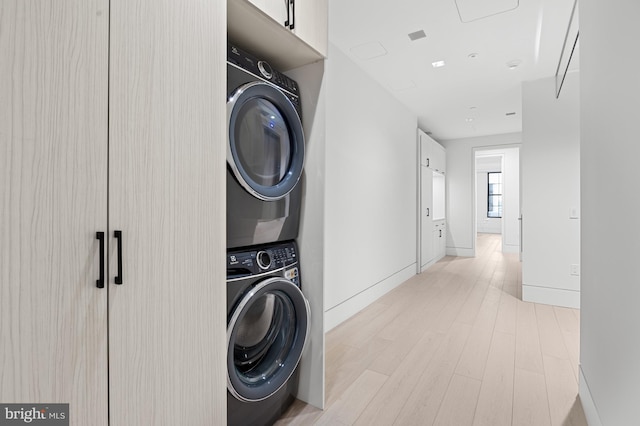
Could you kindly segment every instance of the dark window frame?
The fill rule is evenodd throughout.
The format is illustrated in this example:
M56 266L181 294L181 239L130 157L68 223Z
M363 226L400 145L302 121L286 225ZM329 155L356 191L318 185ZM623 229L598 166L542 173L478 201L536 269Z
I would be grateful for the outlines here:
M503 207L503 190L499 193L491 193L490 189L491 185L490 180L491 182L490 175L495 174L499 174L501 177L500 181L501 189L504 184L502 181L502 172L487 172L487 218L502 218L502 214L498 215L500 216L490 215L491 211L490 207L492 198L499 197L501 207Z

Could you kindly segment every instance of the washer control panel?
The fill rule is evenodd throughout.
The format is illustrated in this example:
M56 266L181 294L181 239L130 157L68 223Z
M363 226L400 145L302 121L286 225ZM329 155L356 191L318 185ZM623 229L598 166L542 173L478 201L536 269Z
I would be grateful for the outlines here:
M227 278L260 274L285 268L292 266L297 265L298 261L297 254L297 248L294 242L281 243L257 247L249 249L232 250L227 253ZM288 268L286 273L290 273Z

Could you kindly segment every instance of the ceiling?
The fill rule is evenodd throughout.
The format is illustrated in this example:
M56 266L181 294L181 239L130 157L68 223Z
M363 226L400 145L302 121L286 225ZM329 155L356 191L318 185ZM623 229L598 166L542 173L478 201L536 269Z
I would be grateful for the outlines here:
M575 0L329 0L329 40L418 116L418 126L429 133L437 140L444 140L516 132L522 130L521 82L555 75ZM409 35L420 31L424 31L425 37L412 41ZM437 61L444 61L445 65L436 69L431 65Z

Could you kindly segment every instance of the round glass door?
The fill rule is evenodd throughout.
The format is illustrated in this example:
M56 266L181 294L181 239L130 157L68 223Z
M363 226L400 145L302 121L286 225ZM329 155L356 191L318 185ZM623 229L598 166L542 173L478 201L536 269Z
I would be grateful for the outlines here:
M229 137L227 155L227 160L237 180L250 194L262 200L271 201L284 197L295 187L302 173L304 160L304 136L300 118L294 106L284 93L269 84L255 82L244 85L235 92L227 104Z
M238 399L246 402L263 400L278 391L289 379L298 365L309 331L309 305L299 288L290 281L283 278L270 278L260 283L247 292L236 307L229 321L227 331L227 356L228 390Z

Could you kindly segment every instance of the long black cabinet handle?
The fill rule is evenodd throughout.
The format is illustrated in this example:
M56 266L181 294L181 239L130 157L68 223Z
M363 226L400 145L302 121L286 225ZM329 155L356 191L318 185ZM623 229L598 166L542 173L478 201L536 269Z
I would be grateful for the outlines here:
M289 27L290 30L293 30L295 27L295 0L290 0L291 6L291 11L292 9L291 16L291 24Z
M96 232L96 238L99 242L99 258L100 256L99 265L99 278L96 282L96 288L104 288L105 264L105 255L104 232Z
M430 208L427 208L426 211L426 216L429 217L430 215Z
M285 0L286 7L287 11L287 17L285 23L284 21L284 26L287 28L291 27L290 26L291 17L290 16L290 0Z
M122 258L122 231L118 230L114 230L114 236L117 240L117 275L115 278L115 284L123 284L123 276L122 267L123 263Z

